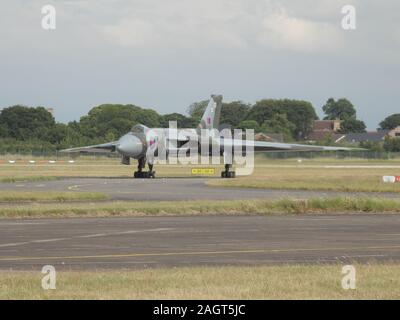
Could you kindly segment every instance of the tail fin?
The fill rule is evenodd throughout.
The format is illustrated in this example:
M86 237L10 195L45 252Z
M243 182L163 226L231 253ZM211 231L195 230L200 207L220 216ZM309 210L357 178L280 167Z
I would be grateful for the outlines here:
M204 113L200 123L198 126L198 129L218 129L220 122L220 117L222 105L223 96L221 95L211 95L211 98L207 107Z

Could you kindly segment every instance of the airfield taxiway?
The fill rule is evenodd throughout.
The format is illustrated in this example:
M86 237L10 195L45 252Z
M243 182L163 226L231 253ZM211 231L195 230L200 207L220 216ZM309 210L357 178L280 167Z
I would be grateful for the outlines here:
M170 178L148 179L118 178L67 178L58 180L35 182L0 183L0 190L29 191L52 191L101 192L107 194L111 200L156 201L202 200L230 200L253 199L272 199L287 198L304 199L316 197L360 196L371 197L369 196L392 198L398 198L398 193L366 193L323 191L283 190L241 188L212 187L205 184L211 178Z
M208 216L124 217L92 218L0 220L0 270L38 270L44 265L49 264L65 270L84 269L118 269L210 265L258 265L286 263L322 263L363 261L400 261L400 216L387 214L371 215L354 214L332 215L282 216ZM212 187L206 185L207 178L130 179L126 178L67 178L58 180L35 182L1 183L0 190L103 192L113 200L137 201L216 200L251 199L255 198L274 199L287 197L300 199L313 197L360 196L398 197L398 194L384 193L347 193L320 191L276 190Z
M75 270L130 269L160 267L234 265L259 265L313 263L345 263L373 261L400 261L400 216L387 214L372 215L354 214L340 215L268 216L196 216L87 218L14 220L4 219L0 221L0 270L37 270L39 273L43 265L54 265L57 270Z

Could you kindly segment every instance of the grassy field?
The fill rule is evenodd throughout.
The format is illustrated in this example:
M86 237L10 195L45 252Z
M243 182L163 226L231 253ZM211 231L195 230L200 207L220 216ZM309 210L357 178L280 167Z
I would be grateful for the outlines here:
M171 215L191 215L220 214L224 215L251 214L267 215L272 214L308 214L341 213L400 213L400 200L369 198L319 198L307 200L284 199L280 200L247 200L225 201L206 201L208 200L174 202L170 201L112 202L103 202L67 203L46 203L42 202L16 205L4 203L0 205L0 218L19 218L68 217L97 217L120 216Z
M32 175L34 176L12 176L0 178L0 182L3 183L8 183L27 182L32 182L49 181L53 181L58 179L58 177L48 176L38 176Z
M357 290L342 290L341 285L342 274L340 265L275 266L253 267L207 267L97 272L57 272L57 289L46 291L41 288L41 280L44 275L39 272L0 272L0 299L304 299L400 299L400 267L396 264L357 265ZM305 200L284 199L276 200L198 201L166 202L117 202L107 201L105 195L98 193L60 192L16 192L2 191L0 195L0 218L84 217L100 216L187 215L210 214L285 214L364 213L400 213L400 200L377 198L325 198ZM209 184L229 187L353 191L400 192L400 184L385 184L381 182L382 175L400 175L400 168L358 168L354 166L400 166L400 160L381 161L323 159L303 160L300 164L297 159L281 160L257 159L256 168L253 176L227 180L209 179ZM33 165L26 164L26 159L16 164L0 163L0 182L36 181L50 180L68 176L100 177L131 177L135 167L119 165L119 159L79 160L73 164L62 163L50 164L44 160ZM174 177L191 176L191 166L156 166L157 177ZM200 166L215 168L218 176L222 166ZM327 168L340 165L353 168ZM8 203L32 201L32 203ZM86 201L81 203L73 200Z
M301 166L293 167L266 167L260 166L255 168L253 175L230 180L211 180L207 182L211 186L237 187L254 188L285 189L310 190L344 191L345 192L400 192L400 183L391 184L382 182L382 176L387 175L400 175L400 168L336 168L332 167L328 168L320 167Z
M77 162L73 164L49 164L47 163L31 165L22 163L18 164L0 164L0 182L29 181L36 181L60 178L65 177L133 177L133 172L136 171L136 164L131 166L121 165L119 159L115 159L106 161L91 161ZM169 177L174 176L178 177L189 176L191 175L191 166L184 167L180 165L156 166L157 175L161 176L165 176Z
M135 271L82 272L57 272L56 290L43 290L41 286L41 280L44 275L39 272L0 272L0 299L400 299L400 267L395 264L372 264L370 265L355 265L356 271L356 290L344 290L341 285L343 275L341 265L309 265L250 267L207 267L139 270Z
M209 185L216 186L258 188L287 189L322 190L362 192L400 192L400 183L394 184L387 184L382 182L382 175L400 175L400 159L386 160L338 159L331 158L305 159L300 163L295 159L272 160L257 156L254 173L250 176L239 177L235 179L223 180L209 180ZM49 164L45 162L33 165L21 163L17 164L10 164L6 163L0 164L0 182L38 181L55 179L63 177L131 177L136 166L128 166L120 165L118 159L104 159L91 161L86 158L73 164ZM191 168L200 166L162 165L156 167L158 177L186 177L191 176ZM199 167L215 168L216 176L219 176L222 166L210 166L204 165Z
M227 180L212 179L207 183L211 186L258 188L283 189L322 190L358 192L400 192L400 183L394 184L382 183L382 175L400 175L400 168L337 168L333 167L325 168L321 164L284 166L258 164L251 176L245 176ZM18 165L14 166L0 165L0 182L47 181L69 176L70 177L131 177L135 167L118 165L91 165L87 165L27 166ZM191 176L191 167L172 166L157 166L157 177L186 177ZM208 166L215 168L217 175L222 170L222 166Z
M103 202L95 203L96 200L105 200L106 196L99 193L82 193L76 192L54 193L26 193L3 191L0 195L0 202L37 201L58 201L87 200L91 203L29 204L21 205L2 203L0 207L0 217L85 216L94 216L172 214L252 214L308 213L343 212L400 212L400 201L373 198L351 199L342 198L332 199L315 199L307 201L293 200L284 200L268 201L258 200L236 201L197 201L173 203L169 202ZM330 158L303 160L300 164L296 159L274 160L257 157L254 175L229 179L210 179L207 183L211 186L284 189L323 190L357 192L400 192L400 183L390 184L382 182L382 175L400 175L400 160L375 160L347 159L341 160ZM0 181L9 182L50 180L68 176L100 177L126 177L131 176L136 167L120 165L118 159L104 159L91 161L86 158L71 164L49 164L45 161L33 165L0 163ZM165 165L156 167L158 177L178 177L191 176L191 166ZM204 167L214 167L217 175L222 170L222 166L200 166Z
M62 202L69 201L98 200L105 200L108 198L105 194L97 192L54 192L50 191L44 192L32 192L10 191L0 191L0 202L6 202L29 201L53 201Z

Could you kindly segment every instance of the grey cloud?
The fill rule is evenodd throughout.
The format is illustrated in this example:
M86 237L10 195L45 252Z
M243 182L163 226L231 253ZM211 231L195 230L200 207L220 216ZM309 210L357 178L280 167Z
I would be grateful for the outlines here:
M20 1L5 0L2 4L3 18L0 22L0 107L20 102L32 105L42 104L56 107L56 117L64 121L78 118L95 104L107 102L135 103L155 108L161 112L183 112L190 102L206 98L212 92L222 92L227 99L241 99L252 102L264 97L309 99L318 110L327 98L347 96L356 104L360 115L372 129L386 115L397 111L399 59L400 39L400 24L397 19L400 3L394 0L381 2L370 0L343 1L339 0L219 0L173 0L169 1L153 0L130 1L118 0ZM357 7L357 31L346 32L340 28L341 15L340 7L349 2ZM40 27L40 7L49 3L57 8L57 31L45 32Z

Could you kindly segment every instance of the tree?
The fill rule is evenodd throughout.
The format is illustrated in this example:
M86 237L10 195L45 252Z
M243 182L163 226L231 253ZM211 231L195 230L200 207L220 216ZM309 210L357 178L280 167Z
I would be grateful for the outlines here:
M332 133L327 133L323 138L322 140L317 143L324 146L334 146L336 144Z
M161 116L154 110L150 109L144 109L140 108L140 109L136 114L136 122L139 123L146 125L148 127L152 128L159 127L160 125Z
M364 122L356 119L354 118L350 118L345 120L341 123L341 127L339 131L341 133L361 133L366 132L366 126Z
M278 133L283 134L285 141L289 141L293 139L292 135L295 130L295 125L289 121L288 120L286 114L276 114L270 119L265 121L260 129L262 132L267 133Z
M221 113L220 124L228 125L234 128L238 127L240 122L246 119L248 111L250 110L250 105L245 103L241 101L235 101L228 103L222 103ZM209 100L202 100L204 101L194 102L189 106L187 111L190 116L195 124L196 126L200 121L201 117L202 117L209 102Z
M4 125L6 124L0 124L0 138L4 138L8 137L8 128Z
M385 151L382 142L370 141L361 141L359 146L362 148L368 149L371 151L377 152L381 152Z
M400 152L400 138L391 138L387 137L384 142L384 147L385 151L390 152Z
M246 129L252 129L256 132L259 132L260 128L260 127L257 121L253 120L245 120L239 123L239 129L245 130Z
M80 133L92 139L97 138L104 140L106 136L111 137L112 136L116 138L128 132L134 124L140 123L150 127L159 127L161 116L155 111L150 109L146 109L133 105L105 104L92 108L87 115L80 118Z
M60 140L60 141L57 147L59 149L63 149L81 146L92 144L96 143L98 141L93 141L87 137L82 134L81 131L80 124L76 121L72 121L74 122L69 122L63 132L64 134L64 138ZM62 130L64 128L60 127L59 126L58 130Z
M169 126L169 121L176 121L177 123L178 128L192 128L197 126L196 122L193 118L187 117L181 114L177 113L171 113L173 114L168 114L161 116L161 118L160 123L161 127L168 128Z
M399 126L400 126L400 114L392 114L384 119L379 125L380 125L380 130L391 130Z
M353 104L348 100L344 98L336 100L330 97L322 108L326 115L324 119L327 120L342 120L341 124L340 133L361 133L366 132L366 126L364 122L360 120L357 120L356 114L356 110Z
M51 132L55 126L55 121L53 117L45 108L41 107L32 108L25 106L17 105L3 109L0 115L0 131L3 137L7 137L25 141L35 139L45 140L49 141Z
M286 99L280 100L266 99L257 102L250 110L247 119L257 121L261 126L266 120L270 120L275 114L285 114L287 118L294 126L292 136L298 139L304 138L313 129L314 120L318 119L314 108L310 102L299 100L292 100Z
M240 122L244 120L247 116L248 113L250 109L250 105L244 103L240 101L235 101L228 103L224 103L222 104L221 115L220 123L223 124L227 124L231 126L233 128L237 128Z
M50 142L55 145L58 145L62 143L62 141L64 141L67 135L67 132L69 129L67 125L62 123L57 123L53 128L50 133L50 137L49 142Z
M322 108L324 112L326 115L324 119L325 120L346 120L350 118L355 118L356 116L356 110L353 105L350 101L344 98L340 99L336 101L332 98L330 98Z
M202 100L204 101L196 102L192 103L188 108L187 112L197 123L200 122L201 118L204 113L207 106L209 102L209 100Z

